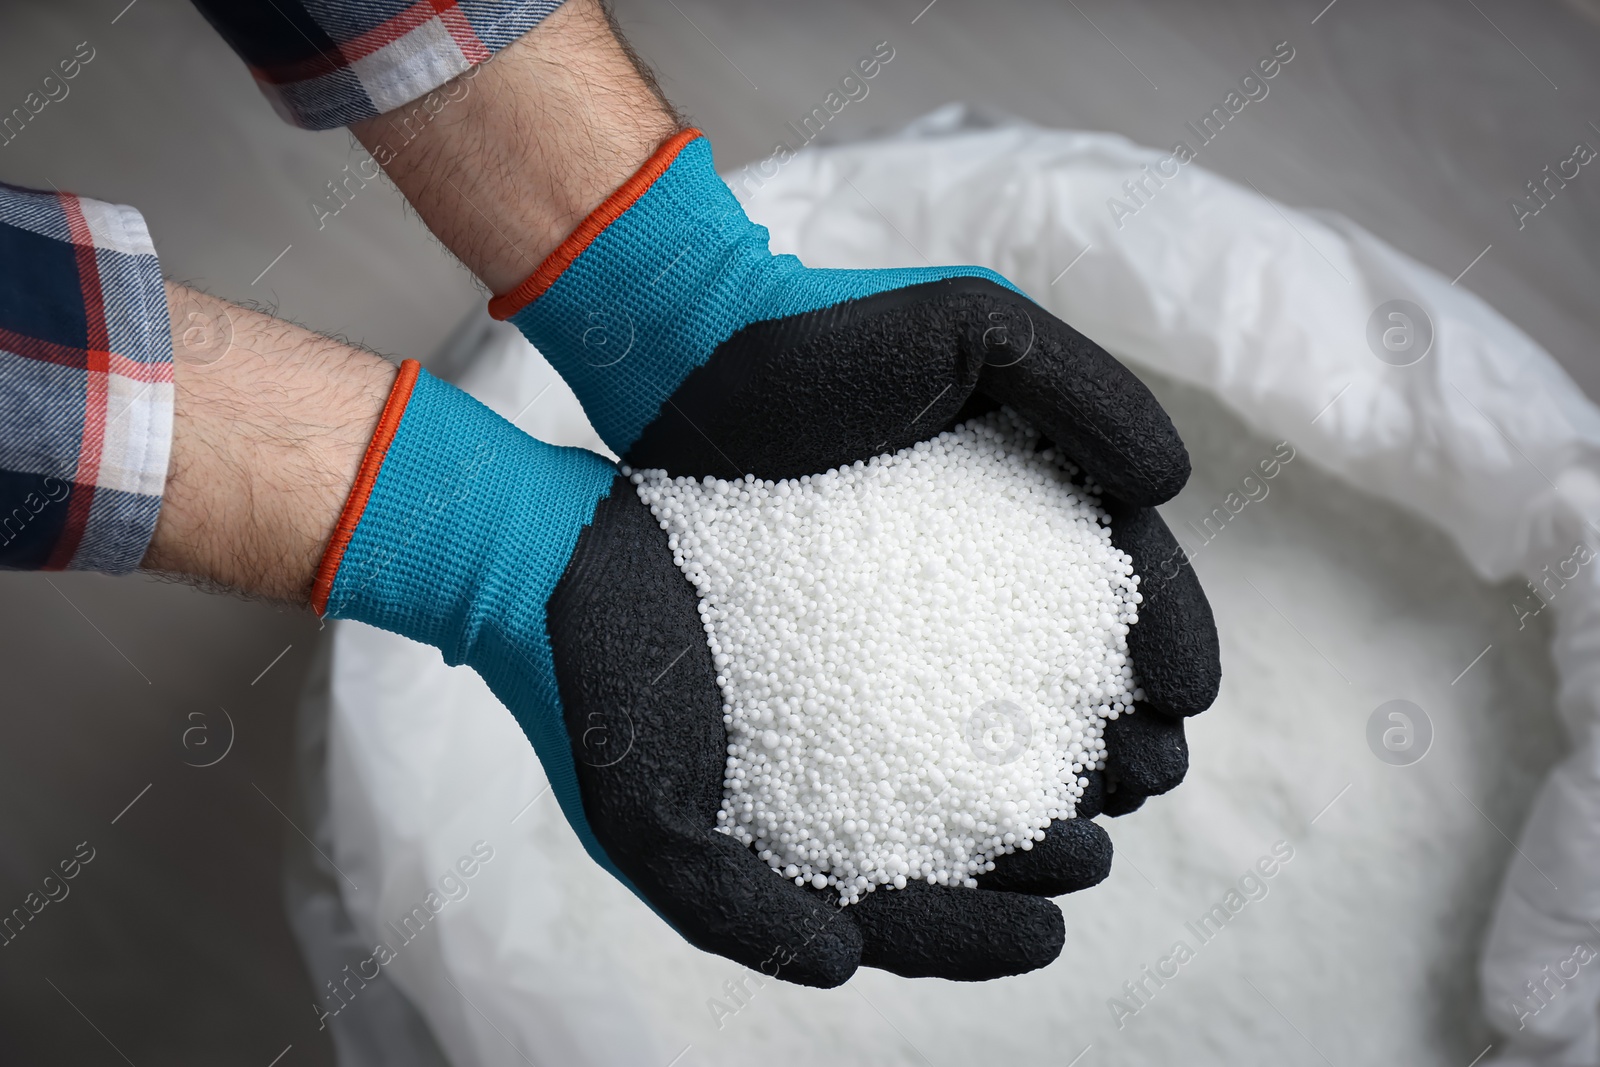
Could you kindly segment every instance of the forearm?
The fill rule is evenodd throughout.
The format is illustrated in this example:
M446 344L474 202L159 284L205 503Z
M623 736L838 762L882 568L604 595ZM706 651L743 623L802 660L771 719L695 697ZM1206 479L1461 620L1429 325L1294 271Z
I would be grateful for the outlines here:
M322 554L352 484L395 375L395 367L384 359L258 312L248 310L170 282L166 286L174 349L174 414L170 464L159 520L142 566L256 595L305 603Z
M599 0L569 0L540 26L455 83L440 90L442 105L435 115L416 103L350 126L436 236L496 295L513 290L593 210L682 125L612 28Z
M174 348L174 409L171 460L159 520L142 566L258 595L304 602L395 376L395 367L375 356L177 285L167 284ZM569 0L542 24L436 94L351 127L438 238L497 295L515 289L569 233L682 125L615 32L599 0Z

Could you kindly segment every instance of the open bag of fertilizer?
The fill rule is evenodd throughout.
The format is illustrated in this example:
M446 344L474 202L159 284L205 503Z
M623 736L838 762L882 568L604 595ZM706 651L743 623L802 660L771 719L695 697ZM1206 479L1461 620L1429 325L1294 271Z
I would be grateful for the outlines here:
M1069 931L1062 959L1038 973L972 987L865 973L834 992L790 988L693 950L587 860L554 806L531 748L476 676L401 638L355 624L335 623L327 693L305 706L302 800L320 850L295 857L290 905L319 993L352 966L375 979L319 1005L347 1063L739 1063L789 1048L798 1060L906 1064L981 1055L1028 1063L1279 1063L1320 1053L1336 1062L1466 1063L1496 1037L1481 1030L1481 1011L1511 1040L1513 1062L1600 1063L1600 967L1573 964L1556 994L1533 998L1525 984L1600 941L1600 656L1600 598L1592 521L1600 511L1600 415L1542 349L1480 300L1345 220L1286 208L1188 164L1135 219L1107 208L1128 180L1160 169L1166 154L1108 135L979 122L946 108L894 139L804 152L773 177L735 185L778 249L818 266L879 267L919 261L987 265L1152 380L1195 455L1195 482L1164 511L1217 607L1227 671L1220 704L1194 724L1190 781L1109 827L1118 849L1108 882L1061 901ZM544 440L601 448L568 390L514 331L483 321L449 355L464 387ZM1370 720L1395 697L1432 707L1419 761L1395 758L1389 719ZM427 931L397 944L392 923L429 899ZM1571 745L1531 804L1532 785L1561 745ZM1554 704L1571 740L1558 738L1547 705ZM1553 657L1560 687L1551 693L1544 656ZM1472 1022L1441 1022L1441 1003ZM1485 913L1508 856L1492 920Z

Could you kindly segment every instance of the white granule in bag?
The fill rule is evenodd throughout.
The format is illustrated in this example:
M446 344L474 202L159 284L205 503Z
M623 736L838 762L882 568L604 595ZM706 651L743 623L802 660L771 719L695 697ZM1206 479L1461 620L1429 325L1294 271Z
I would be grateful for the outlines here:
M700 613L718 672L729 744L719 829L752 846L776 870L800 884L837 887L845 904L881 886L903 888L910 879L971 887L1000 854L1033 847L1052 820L1072 817L1088 772L1104 765L1103 721L1128 711L1139 696L1125 641L1141 599L1129 556L1111 545L1109 523L1092 490L1073 485L1075 469L1009 411L999 411L897 453L794 481L669 478L661 471L632 472L637 491L667 532L675 560L700 594Z

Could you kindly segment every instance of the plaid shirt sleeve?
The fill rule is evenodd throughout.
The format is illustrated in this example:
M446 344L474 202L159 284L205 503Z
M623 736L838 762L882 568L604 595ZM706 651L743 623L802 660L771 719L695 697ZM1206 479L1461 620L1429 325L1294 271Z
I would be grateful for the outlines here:
M388 112L430 93L528 32L561 5L559 0L211 0L194 0L197 7L247 63L260 88L283 118L308 129L329 129Z
M141 214L129 207L0 185L0 567L11 569L87 569L120 574L135 569L145 553L157 519L170 448L173 400L170 327L159 264Z

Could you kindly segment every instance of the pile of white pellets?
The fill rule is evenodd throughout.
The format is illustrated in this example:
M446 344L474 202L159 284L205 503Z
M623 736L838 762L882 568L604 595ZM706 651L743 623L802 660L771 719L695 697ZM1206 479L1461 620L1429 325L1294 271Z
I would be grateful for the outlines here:
M639 494L666 531L676 562L701 595L700 610L722 691L729 744L718 829L753 847L773 869L803 885L836 886L845 905L880 887L904 888L910 880L971 887L999 855L1033 847L1052 820L1071 818L1090 771L1104 766L1103 724L1141 699L1125 642L1141 600L1130 558L1111 544L1109 526L1093 490L1073 485L1074 468L1009 411L999 411L896 453L794 481L670 478L660 471L629 472Z

